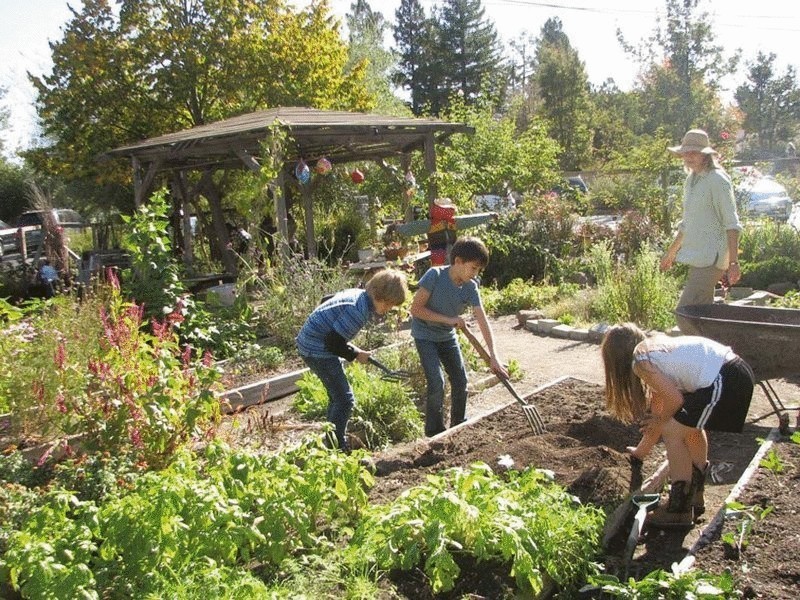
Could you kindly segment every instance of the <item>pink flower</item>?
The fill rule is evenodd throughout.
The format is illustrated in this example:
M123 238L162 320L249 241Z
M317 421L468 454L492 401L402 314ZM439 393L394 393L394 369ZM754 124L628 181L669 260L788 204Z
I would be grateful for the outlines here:
M133 428L130 432L130 439L132 444L137 448L141 448L143 445L140 432L137 428Z
M186 345L182 353L182 361L185 368L188 368L191 360L192 349L190 345Z
M106 267L106 278L107 280L115 291L120 291L120 283L116 271L113 267Z
M58 370L62 370L65 368L66 358L66 349L63 340L58 343L55 355L55 364Z
M724 131L722 133L721 131L720 137L724 140L728 140L730 136L730 135L728 132Z
M59 412L63 414L67 413L67 407L65 403L65 399L63 393L64 392L59 392L56 398L56 407Z
M206 367L211 367L213 363L213 357L212 353L208 350L206 350L203 355L202 362L202 364Z

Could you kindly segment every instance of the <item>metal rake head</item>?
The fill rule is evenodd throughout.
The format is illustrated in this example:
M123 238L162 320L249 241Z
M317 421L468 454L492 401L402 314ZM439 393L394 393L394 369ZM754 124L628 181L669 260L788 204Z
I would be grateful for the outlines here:
M392 370L376 359L370 356L369 363L379 368L382 372L382 378L388 381L404 381L410 378L411 376L410 372L403 370Z

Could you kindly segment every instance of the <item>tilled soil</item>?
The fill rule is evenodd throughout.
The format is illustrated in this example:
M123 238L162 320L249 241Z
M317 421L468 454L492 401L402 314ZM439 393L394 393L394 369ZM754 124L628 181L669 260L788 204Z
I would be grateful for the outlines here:
M388 501L432 473L482 460L497 470L499 457L509 455L517 468L532 466L552 470L557 481L581 499L611 510L622 503L664 461L663 445L659 444L639 471L631 464L623 448L638 441L637 429L619 424L605 412L599 354L595 345L540 337L515 327L510 318L493 322L496 342L505 359L517 358L527 376L514 386L537 406L548 431L536 437L530 429L519 406L510 403L508 392L499 385L469 397L468 415L490 414L432 438L394 447L374 455L378 481L370 494L375 502ZM712 546L698 552L697 568L717 573L730 569L746 598L799 598L796 552L800 546L798 494L798 472L800 456L796 445L779 444L778 450L787 465L787 472L779 477L760 471L741 495L742 502L775 505L775 511L757 523L745 553L738 560L725 557L718 533ZM772 409L758 389L743 434L710 433L710 458L715 476L706 486L707 511L696 527L688 531L666 532L646 530L632 562L625 570L619 554L632 521L633 506L609 543L605 559L607 570L615 575L639 577L654 569L670 570L672 564L683 560L708 524L721 522L714 518L773 425L778 423L774 416L751 423ZM271 404L239 416L238 432L266 450L291 442L318 428L319 424L301 424ZM463 583L447 597L504 598L514 589L501 565L463 565ZM408 573L394 581L408 596L422 600L431 597L422 574ZM798 383L783 381L776 384L786 405L797 405ZM532 395L530 389L568 374L582 379L564 379Z

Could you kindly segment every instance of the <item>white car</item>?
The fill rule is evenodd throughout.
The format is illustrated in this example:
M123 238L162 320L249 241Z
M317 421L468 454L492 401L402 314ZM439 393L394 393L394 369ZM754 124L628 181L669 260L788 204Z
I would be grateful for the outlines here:
M793 201L788 195L786 188L770 176L765 176L755 181L747 191L745 208L750 215L757 216L764 216L787 221L793 209Z
M763 175L757 168L750 166L732 168L732 174L736 195L742 210L745 214L756 217L769 217L786 221L792 212L793 202L789 196L785 187L769 175Z

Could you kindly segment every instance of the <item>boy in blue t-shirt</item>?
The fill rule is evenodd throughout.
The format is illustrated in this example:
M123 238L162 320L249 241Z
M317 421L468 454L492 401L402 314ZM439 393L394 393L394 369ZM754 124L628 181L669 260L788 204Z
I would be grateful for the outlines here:
M370 352L362 350L349 343L366 323L376 315L383 315L405 301L408 291L405 273L386 269L375 274L367 283L364 289L349 289L339 292L318 306L307 319L295 340L299 354L312 372L319 377L327 392L329 401L327 415L328 421L334 424L336 440L339 448L346 452L349 448L346 438L346 429L355 401L353 391L346 378L340 357L348 361L357 360L363 364L369 360Z
M509 373L497 358L492 331L482 306L476 278L484 267L488 264L489 254L485 245L477 238L465 237L457 240L451 250L451 265L442 267L431 267L419 281L419 288L414 296L410 310L412 317L411 334L415 341L427 382L426 417L425 432L428 437L438 434L446 429L443 416L444 382L442 366L449 377L451 388L451 403L450 426L466 421L467 376L455 328L465 329L466 325L461 315L467 306L471 306L491 358L491 370L500 376L507 378Z

